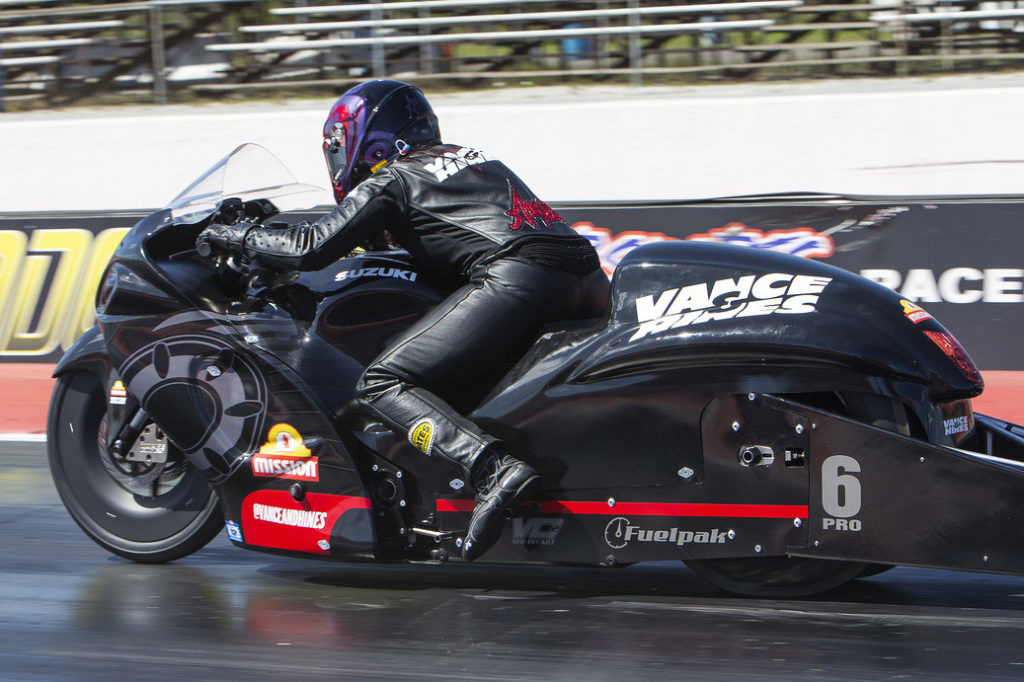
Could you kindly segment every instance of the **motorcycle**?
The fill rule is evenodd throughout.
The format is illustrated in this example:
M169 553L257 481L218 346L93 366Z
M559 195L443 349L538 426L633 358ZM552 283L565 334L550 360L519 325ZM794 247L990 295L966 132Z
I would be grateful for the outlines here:
M485 561L622 567L636 562L680 559L698 575L733 593L778 597L815 594L899 564L1024 574L1023 511L1017 501L1024 490L1024 428L972 412L970 399L983 391L982 376L956 339L924 310L884 287L824 263L743 247L681 241L640 246L617 266L605 318L552 325L505 375L456 398L457 406L540 471L544 485L537 498L516 509ZM110 552L137 562L167 562L195 553L224 528L232 544L253 550L343 560L455 562L475 498L465 482L360 410L353 395L361 371L401 332L445 297L454 286L419 268L404 251L358 251L317 272L271 272L223 255L202 258L195 249L196 236L210 223L263 222L316 196L261 146L244 145L229 154L163 209L139 221L119 244L96 295L97 324L70 348L58 365L46 432L52 475L65 506L87 535Z

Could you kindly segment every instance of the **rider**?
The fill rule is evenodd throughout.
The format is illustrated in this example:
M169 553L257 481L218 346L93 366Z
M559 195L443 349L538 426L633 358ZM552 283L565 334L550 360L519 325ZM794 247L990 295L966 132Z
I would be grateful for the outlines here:
M476 503L462 548L464 560L474 560L499 538L507 510L536 493L540 478L533 467L510 454L503 443L460 414L450 404L464 389L489 376L496 368L523 355L547 322L602 316L608 299L608 282L594 248L500 162L475 149L442 143L436 116L420 89L402 82L377 79L352 88L334 103L324 126L324 150L338 207L316 222L283 227L213 225L200 234L200 241L280 269L318 270L385 231L425 269L458 279L463 285L397 339L365 371L356 389L360 404L425 454L453 463L476 491Z

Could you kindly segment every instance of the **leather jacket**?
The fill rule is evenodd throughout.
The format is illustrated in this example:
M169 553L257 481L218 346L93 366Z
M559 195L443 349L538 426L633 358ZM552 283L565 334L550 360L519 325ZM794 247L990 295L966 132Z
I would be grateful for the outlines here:
M313 224L303 223L286 227L259 226L249 231L244 240L245 253L280 269L318 270L385 230L422 265L444 275L468 277L476 269L501 258L513 256L585 276L599 267L598 256L588 241L571 229L555 211L538 199L528 187L500 161L489 159L480 151L455 145L437 144L418 148L393 160L355 187L333 211Z

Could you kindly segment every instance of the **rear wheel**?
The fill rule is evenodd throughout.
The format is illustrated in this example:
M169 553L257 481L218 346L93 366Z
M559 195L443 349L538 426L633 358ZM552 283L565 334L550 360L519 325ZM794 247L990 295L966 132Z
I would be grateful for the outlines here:
M189 463L172 444L167 443L167 462L156 464L129 460L107 448L107 408L105 387L95 375L85 371L69 372L58 379L51 401L47 434L49 463L57 491L72 517L90 538L109 551L131 560L150 563L171 561L189 555L206 545L224 525L217 496L205 477ZM148 423L139 438L167 440L155 425Z
M830 590L854 579L883 572L892 566L844 561L797 557L772 556L743 558L692 560L685 562L692 571L721 589L741 595L764 597L796 597L812 595ZM848 416L859 421L906 435L910 433L909 421L903 405L887 397L873 394L816 394L811 396L791 396L797 401Z

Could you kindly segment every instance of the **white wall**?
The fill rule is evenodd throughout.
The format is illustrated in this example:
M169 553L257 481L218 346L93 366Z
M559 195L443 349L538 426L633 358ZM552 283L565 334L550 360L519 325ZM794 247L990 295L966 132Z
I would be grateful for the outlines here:
M801 84L641 88L607 87L505 89L431 97L448 141L478 147L504 160L547 201L681 199L785 191L819 191L858 194L1024 194L1024 75L934 79L820 81ZM278 103L51 111L0 115L0 211L143 208L163 205L208 166L239 143L253 140L273 150L303 181L326 185L319 133L331 99Z

